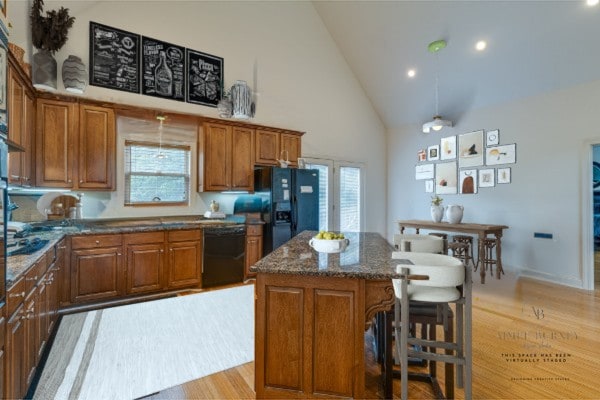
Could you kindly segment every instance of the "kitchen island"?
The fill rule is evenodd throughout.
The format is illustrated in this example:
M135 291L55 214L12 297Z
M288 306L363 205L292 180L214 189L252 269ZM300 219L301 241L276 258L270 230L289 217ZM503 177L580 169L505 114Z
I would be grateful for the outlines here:
M393 248L379 233L345 233L350 242L346 250L338 254L317 253L307 243L317 232L306 230L256 263L251 269L257 273L256 290L255 347L255 388L257 398L285 398L328 397L365 398L365 369L364 334L376 313L390 309L394 302L394 294L391 279L401 277L395 270L400 261L391 259Z

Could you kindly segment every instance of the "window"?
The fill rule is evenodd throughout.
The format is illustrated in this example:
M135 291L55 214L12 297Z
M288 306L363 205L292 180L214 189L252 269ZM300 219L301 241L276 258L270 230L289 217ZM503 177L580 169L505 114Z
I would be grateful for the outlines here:
M169 145L145 142L125 141L125 205L188 205L190 189L190 154L191 150L189 146Z

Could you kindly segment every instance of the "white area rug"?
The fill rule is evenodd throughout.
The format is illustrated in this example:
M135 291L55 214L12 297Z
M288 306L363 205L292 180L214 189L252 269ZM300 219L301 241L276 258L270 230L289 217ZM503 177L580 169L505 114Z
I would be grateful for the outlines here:
M254 285L246 285L228 289L219 290L66 316L62 320L35 394L34 399L135 399L254 360Z

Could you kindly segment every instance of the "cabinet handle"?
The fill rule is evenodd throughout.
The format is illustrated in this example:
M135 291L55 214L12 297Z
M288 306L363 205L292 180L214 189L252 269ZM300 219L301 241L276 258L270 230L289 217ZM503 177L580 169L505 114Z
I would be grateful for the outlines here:
M100 244L100 241L98 240L95 241L96 244Z
M31 278L26 278L26 281L36 281L38 280L38 276L35 276Z
M159 250L160 253L164 253L164 250L162 249Z
M70 179L66 182L71 183L72 183L72 180Z
M20 179L20 176L15 175L11 175L11 178L16 180Z
M25 292L23 291L20 293L13 293L9 295L10 298L14 298L23 297L24 299L25 295Z
M66 249L66 246L58 246L58 249L62 250Z
M82 180L79 181L80 185L81 184L85 182Z
M123 255L121 253L117 253L117 257L118 255L119 257Z

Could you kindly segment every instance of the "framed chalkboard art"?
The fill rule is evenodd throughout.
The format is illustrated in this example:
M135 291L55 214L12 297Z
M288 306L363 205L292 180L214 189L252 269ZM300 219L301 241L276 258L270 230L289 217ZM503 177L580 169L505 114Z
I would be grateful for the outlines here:
M132 33L90 21L90 58L89 81L90 85L136 93L140 93L140 35Z
M224 65L223 58L192 50L186 48L186 57L187 73L188 79L186 101L190 103L199 104L207 106L216 107L222 96L222 84L224 77Z
M142 94L147 95L181 101L185 101L185 48L183 47L158 40L142 36L142 59L141 63L142 71Z

